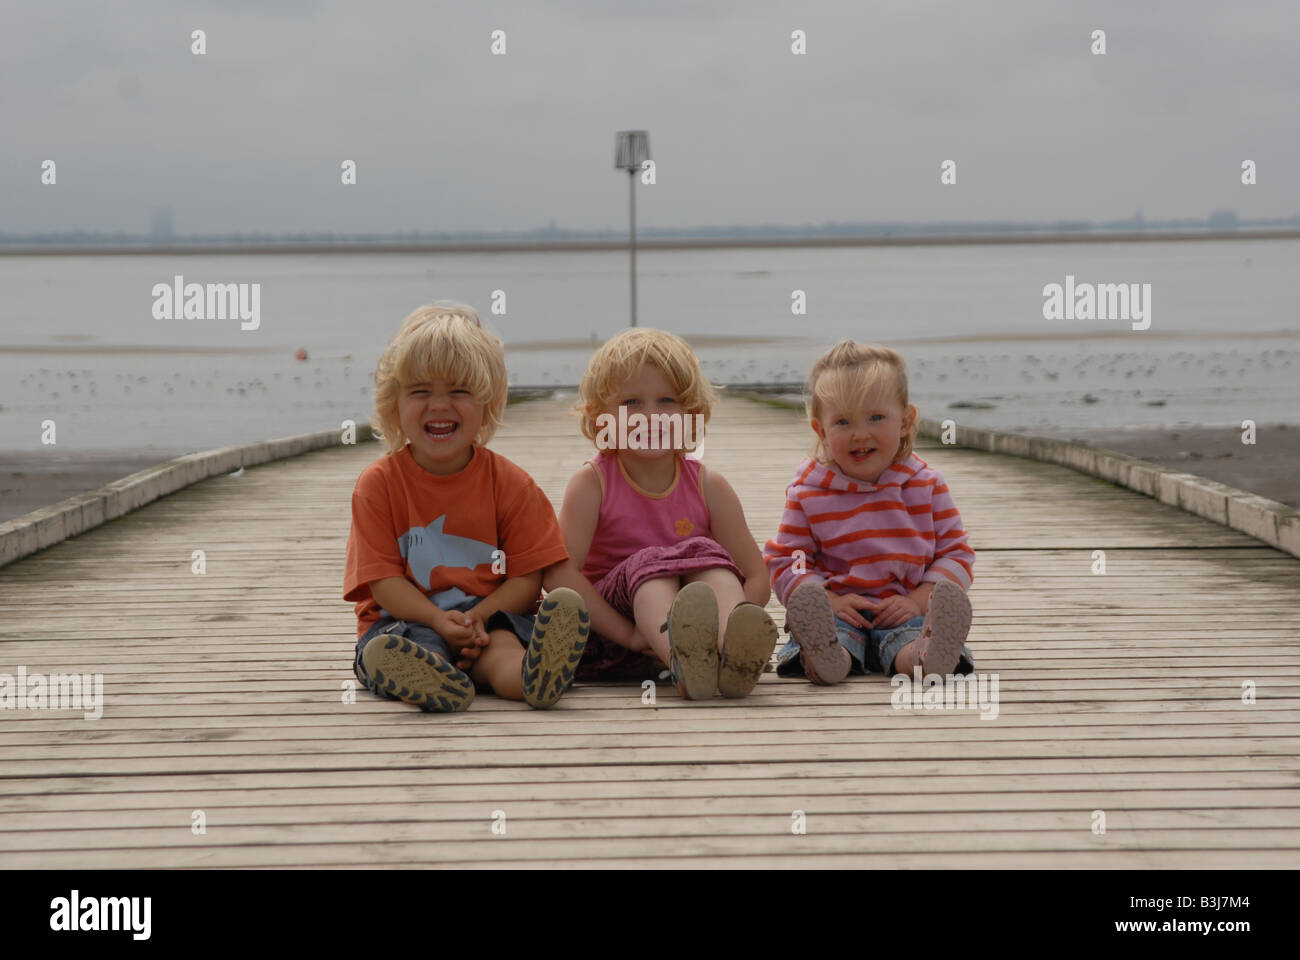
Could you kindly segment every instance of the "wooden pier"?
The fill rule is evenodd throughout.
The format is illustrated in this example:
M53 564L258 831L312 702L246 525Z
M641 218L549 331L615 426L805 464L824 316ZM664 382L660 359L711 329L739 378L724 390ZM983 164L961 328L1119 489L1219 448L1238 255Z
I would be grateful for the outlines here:
M551 867L1300 867L1300 560L1220 525L1065 467L920 441L917 452L946 476L976 551L972 646L979 672L999 675L998 717L983 720L978 710L894 710L889 678L873 674L828 688L766 674L747 701L683 702L666 683L646 705L638 685L580 685L545 713L483 694L464 715L433 715L360 691L347 703L356 624L341 591L351 492L360 470L383 450L375 443L322 450L205 480L0 570L0 672L103 674L103 717L84 720L80 711L0 710L0 868L506 866ZM703 457L736 487L760 545L776 528L787 484L812 435L799 414L731 398L716 409ZM565 410L572 397L513 405L493 448L524 466L558 505L569 476L592 451ZM1105 574L1095 573L1095 551L1105 551ZM192 572L201 549L207 572Z

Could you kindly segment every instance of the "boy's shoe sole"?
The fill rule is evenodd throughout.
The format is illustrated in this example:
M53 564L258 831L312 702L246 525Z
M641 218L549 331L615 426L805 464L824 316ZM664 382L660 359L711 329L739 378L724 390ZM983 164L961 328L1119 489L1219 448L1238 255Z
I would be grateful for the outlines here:
M672 676L683 699L704 700L712 698L717 689L719 668L718 639L718 611L716 594L707 584L698 581L687 584L679 591L671 607L666 625L669 636Z
M743 602L733 609L727 621L718 672L717 690L726 698L739 698L747 696L757 683L770 659L778 638L777 627L763 608L751 602Z
M546 595L535 618L532 635L521 665L521 683L524 701L531 707L542 709L552 706L572 684L575 672L589 638L590 628L589 614L579 594L570 588L558 588Z
M926 620L918 639L923 651L919 658L923 676L931 674L949 675L959 663L963 646L968 636L972 620L972 609L966 592L953 581L943 580L938 582L931 594Z
M829 685L843 681L851 668L851 657L836 636L834 613L825 589L818 583L806 582L798 587L790 597L787 607L787 630L800 648L805 671L813 682Z
M425 649L407 639L394 634L382 634L369 640L362 652L362 663L367 675L383 690L397 698L431 712L463 712L474 699L475 689L470 677L439 654Z

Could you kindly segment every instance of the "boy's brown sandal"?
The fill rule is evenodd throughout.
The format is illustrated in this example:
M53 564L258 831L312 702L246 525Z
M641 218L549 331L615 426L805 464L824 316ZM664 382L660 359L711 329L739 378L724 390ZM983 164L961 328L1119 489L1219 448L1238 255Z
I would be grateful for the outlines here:
M532 707L542 709L551 707L573 683L574 675L588 641L590 629L589 614L579 594L572 589L561 587L547 594L536 616L529 645L521 664L521 684L524 701Z
M381 634L368 641L362 653L362 664L367 674L379 688L392 696L431 712L463 712L474 699L475 689L470 677L439 654L425 649L405 638L394 634Z

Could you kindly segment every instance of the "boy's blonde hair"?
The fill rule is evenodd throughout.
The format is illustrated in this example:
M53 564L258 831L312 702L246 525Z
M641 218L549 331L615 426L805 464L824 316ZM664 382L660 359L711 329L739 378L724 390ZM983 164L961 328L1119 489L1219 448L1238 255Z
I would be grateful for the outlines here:
M821 421L823 412L829 409L844 412L865 409L872 397L882 390L901 405L905 422L910 403L905 362L897 351L883 346L859 344L851 340L844 340L822 355L812 367L804 393L805 406L810 425L813 418ZM894 462L905 460L911 455L920 422L919 411L902 441ZM825 463L831 459L821 439L817 437L812 452L818 461Z
M407 317L379 357L374 376L375 390L371 426L384 442L390 455L403 449L408 440L401 426L398 402L403 389L413 384L441 379L470 390L475 401L485 407L484 421L474 441L479 446L487 443L501 424L508 397L508 386L502 341L486 329L473 307L447 301L437 301L432 305L420 307Z
M579 396L573 411L579 417L582 433L595 444L598 432L596 419L609 408L621 383L646 363L662 371L688 415L701 414L706 425L718 398L717 392L701 371L698 359L686 341L673 334L650 328L633 328L616 335L600 347L590 361L579 388ZM703 441L703 430L694 438L697 445Z

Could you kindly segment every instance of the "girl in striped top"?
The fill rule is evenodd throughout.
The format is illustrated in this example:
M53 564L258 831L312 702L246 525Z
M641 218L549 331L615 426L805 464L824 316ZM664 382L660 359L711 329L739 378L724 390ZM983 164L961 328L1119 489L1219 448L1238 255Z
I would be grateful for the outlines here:
M972 618L967 592L972 580L975 555L944 477L912 451L920 414L909 402L905 364L896 350L844 341L820 357L810 373L805 399L810 425L817 438L812 456L801 463L787 489L785 510L776 536L766 543L763 556L778 598L787 608L787 628L791 638L778 655L779 676L805 676L816 683L837 683L850 673L912 674L918 666L924 675L974 672L973 658L965 643Z

